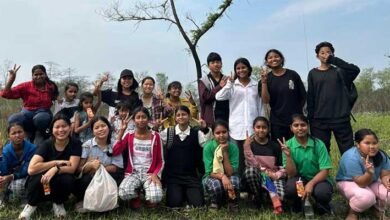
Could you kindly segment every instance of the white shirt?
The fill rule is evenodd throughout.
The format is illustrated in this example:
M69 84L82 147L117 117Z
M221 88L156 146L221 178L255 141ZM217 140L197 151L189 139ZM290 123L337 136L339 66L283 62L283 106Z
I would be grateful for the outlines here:
M133 158L132 156L134 170L142 172L146 170L147 171L152 163L152 140L142 140L135 138L134 137Z
M259 95L258 90L258 84L259 83L250 78L250 82L245 86L240 83L238 79L236 79L233 84L229 79L225 86L218 92L216 94L216 100L229 100L229 123L230 135L233 139L238 140L245 140L248 134L249 136L253 134L253 120L258 116L264 116L263 104Z
M212 138L212 133L210 127L209 130L207 134L205 134L201 131L199 129L198 134L198 141L201 146L206 142ZM176 125L175 128L175 135L178 135L181 141L184 141L186 137L190 135L190 126L188 126L186 130L182 131L179 126L180 125ZM164 144L166 144L167 140L168 133L167 128L160 132L160 137Z

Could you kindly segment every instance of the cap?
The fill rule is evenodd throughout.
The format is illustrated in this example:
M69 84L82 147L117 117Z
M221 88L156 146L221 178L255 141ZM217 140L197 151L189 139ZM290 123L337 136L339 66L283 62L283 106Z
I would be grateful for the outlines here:
M134 78L133 72L131 70L125 69L121 72L120 77L121 78L127 76L129 76L133 78Z

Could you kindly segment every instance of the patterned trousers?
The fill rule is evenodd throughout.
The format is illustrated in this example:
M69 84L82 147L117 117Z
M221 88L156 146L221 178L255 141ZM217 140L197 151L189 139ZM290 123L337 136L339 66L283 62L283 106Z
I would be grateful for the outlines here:
M150 175L146 174L148 173L134 171L134 172L129 175L125 176L119 187L119 197L123 200L128 200L133 199L139 197L138 191L142 188L145 192L145 200L154 203L158 203L162 200L163 196L163 191L161 185L154 184L150 179Z
M28 178L21 178L23 179L19 179L11 181L7 187L7 191L6 189L5 193L10 196L7 198L10 200L25 199L26 197L26 191L25 187L26 179Z
M213 178L209 176L204 179L203 182L210 198L210 203L220 204L227 195L227 193L223 187L222 181L218 179ZM240 188L240 178L237 176L232 176L231 175L230 180L234 188L235 194L236 192L236 197L239 198Z
M262 179L261 172L258 168L254 167L247 167L244 173L244 177L249 187L250 192L254 194L256 196L260 196L261 191L262 187ZM277 190L277 192L281 199L283 200L284 194L285 194L284 190L285 184L285 180L281 179L277 180L274 180L273 182Z

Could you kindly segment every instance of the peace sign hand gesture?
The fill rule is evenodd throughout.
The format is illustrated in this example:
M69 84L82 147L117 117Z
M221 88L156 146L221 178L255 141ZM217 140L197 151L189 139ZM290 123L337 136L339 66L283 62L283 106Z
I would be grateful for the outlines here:
M187 97L187 98L190 102L191 104L195 106L196 104L193 98L192 93L191 91L185 91L185 93Z
M363 158L362 158L364 161L366 172L371 173L369 174L374 174L374 165L370 162L369 157L369 155L367 155L365 159Z
M285 138L283 136L283 142L279 139L277 139L277 140L281 147L282 151L286 156L286 157L290 157L291 156L291 152L287 145L286 144Z
M20 69L21 65L14 64L13 68L8 71L9 73L10 78L15 79L17 71Z

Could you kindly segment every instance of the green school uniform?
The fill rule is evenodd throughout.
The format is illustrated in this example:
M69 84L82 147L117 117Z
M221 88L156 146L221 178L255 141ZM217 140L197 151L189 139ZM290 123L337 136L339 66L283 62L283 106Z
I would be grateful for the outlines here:
M292 159L296 165L297 173L308 181L309 181L318 173L322 170L331 169L332 165L331 160L324 143L321 140L317 139L314 141L310 136L307 142L306 147L302 146L301 145L294 136L294 137L288 140L286 144L290 150ZM283 166L286 167L286 157L283 153ZM330 177L328 175L328 179L332 182Z
M205 174L203 178L208 177L211 173L213 169L213 165L214 153L216 149L218 146L218 144L215 139L212 139L204 145L203 154L203 158L205 169ZM239 164L239 152L238 147L234 144L230 142L229 143L229 149L228 147L229 159L235 174L237 172Z

